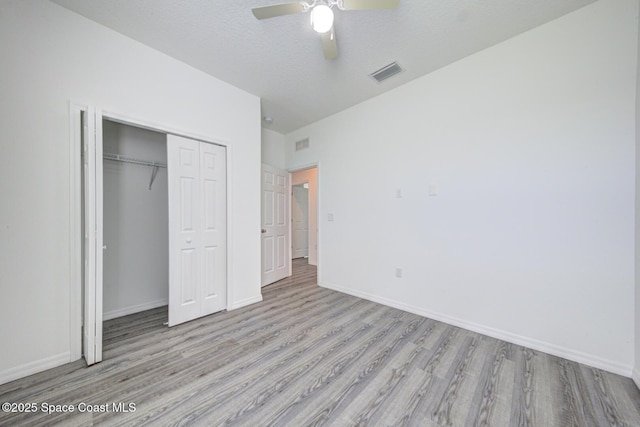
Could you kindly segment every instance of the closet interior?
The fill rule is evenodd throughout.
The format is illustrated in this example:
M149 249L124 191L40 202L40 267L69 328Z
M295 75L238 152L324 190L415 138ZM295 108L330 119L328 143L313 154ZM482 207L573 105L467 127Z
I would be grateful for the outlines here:
M103 321L169 304L169 237L167 163L167 138L166 134L103 119L103 231L104 239L103 262Z

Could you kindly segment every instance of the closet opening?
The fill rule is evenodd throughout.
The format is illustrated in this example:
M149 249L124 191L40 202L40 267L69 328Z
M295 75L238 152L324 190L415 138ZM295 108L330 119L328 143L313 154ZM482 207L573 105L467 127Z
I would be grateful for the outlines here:
M109 320L151 309L168 305L169 287L169 240L167 158L167 141L166 134L108 120L102 119L103 141L103 320Z
M112 115L104 115L99 108L72 105L72 125L77 124L78 129L72 133L72 145L80 155L72 155L72 161L77 167L75 194L77 251L79 263L73 263L78 276L79 289L72 304L71 332L88 365L102 361L103 321L116 323L121 317L153 309L155 321L172 326L227 309L227 147L210 140L194 139Z

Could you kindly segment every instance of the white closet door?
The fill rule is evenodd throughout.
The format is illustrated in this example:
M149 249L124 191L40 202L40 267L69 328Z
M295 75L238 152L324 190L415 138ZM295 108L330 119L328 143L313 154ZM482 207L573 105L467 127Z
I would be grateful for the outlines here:
M168 165L169 235L169 327L199 317L201 301L199 283L201 279L199 269L202 254L199 250L201 236L199 232L202 222L200 204L199 142L167 134Z
M289 238L290 234L289 201L288 195L290 194L288 172L263 163L262 168L262 268L261 282L262 286L275 282L290 275L290 246Z
M203 212L202 236L203 242L203 264L201 269L203 280L203 315L211 314L226 308L226 281L227 275L226 236L226 151L224 147L200 142L200 154Z
M226 308L226 170L225 148L173 135L167 135L169 199L169 326L173 326Z
M89 107L87 111L82 113L83 129L83 186L84 208L84 243L83 247L84 277L83 353L88 366L100 362L102 358L103 272L102 273L103 257L103 216L102 153L102 116L100 110Z

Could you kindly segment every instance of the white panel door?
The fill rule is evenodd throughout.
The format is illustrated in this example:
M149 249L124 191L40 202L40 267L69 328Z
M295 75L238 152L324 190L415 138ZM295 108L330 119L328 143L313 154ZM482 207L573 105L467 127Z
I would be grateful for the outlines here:
M84 275L83 354L88 366L102 361L102 320L103 274L102 270L103 260L103 218L102 151L102 116L100 111L91 107L82 114L83 136L82 140L83 174L84 237L83 248Z
M198 249L201 245L201 215L199 150L200 142L171 135L167 135L167 141L169 220L169 327L199 317L201 310L201 288L199 284L201 280L199 268L202 254Z
M304 187L303 183L299 185L294 185L292 189L292 258L299 258L309 256L309 217L308 213L309 207L309 189Z
M167 135L168 165L169 213L169 326L173 326L226 308L226 161L225 148L173 135Z
M289 240L290 232L289 205L289 185L288 172L263 164L262 171L262 286L275 282L290 275L290 244Z
M203 240L203 264L202 268L203 286L203 315L211 314L226 308L226 280L227 276L226 235L226 153L225 147L204 143L200 143L200 149L203 214L202 234Z

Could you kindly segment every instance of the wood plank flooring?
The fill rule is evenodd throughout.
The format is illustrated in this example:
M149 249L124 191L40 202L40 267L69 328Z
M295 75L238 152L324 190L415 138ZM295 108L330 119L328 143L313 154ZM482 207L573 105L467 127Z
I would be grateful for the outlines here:
M104 361L89 368L79 361L0 386L0 402L34 403L36 413L0 413L0 426L68 425L73 426L108 425L365 426L640 426L640 393L631 380L533 350L316 286L316 270L304 260L295 260L293 277L263 288L264 302L230 312L223 312L171 328L162 325L168 319L165 307L105 322L104 335ZM43 413L44 405L73 405L74 412Z

